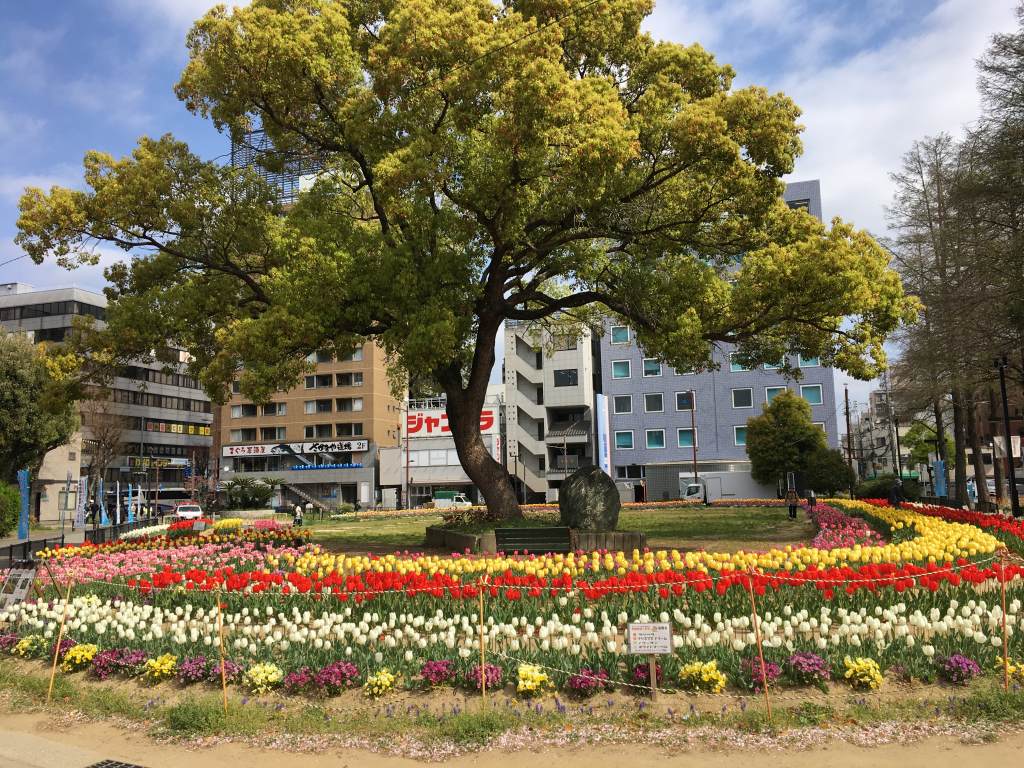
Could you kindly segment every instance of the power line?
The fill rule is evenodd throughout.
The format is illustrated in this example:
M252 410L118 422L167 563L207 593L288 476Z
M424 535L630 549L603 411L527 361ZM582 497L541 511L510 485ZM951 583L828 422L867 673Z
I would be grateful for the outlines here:
M19 260L28 256L28 254L23 254L12 258L0 263L0 267L1 267Z

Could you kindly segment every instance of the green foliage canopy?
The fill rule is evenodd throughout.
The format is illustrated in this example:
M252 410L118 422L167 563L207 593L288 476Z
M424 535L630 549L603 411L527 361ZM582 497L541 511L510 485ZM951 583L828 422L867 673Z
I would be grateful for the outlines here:
M803 473L808 469L810 456L827 449L826 437L822 429L813 423L811 407L803 398L788 390L774 397L771 402L766 404L761 415L749 419L747 423L746 448L750 460L753 479L760 483L773 486L789 472Z
M68 442L78 426L78 419L74 406L61 384L51 372L44 349L34 344L21 334L0 335L0 481L14 482L18 469L29 468L34 471L41 463L47 452Z
M512 489L481 443L476 422L494 360L495 335L503 321L586 322L608 312L633 326L645 351L684 371L707 369L714 343L733 342L745 363L773 362L794 351L869 378L884 364L883 340L915 311L881 247L866 233L836 219L830 228L781 202L782 182L800 151L798 108L788 97L757 87L733 88L733 70L700 47L655 41L639 29L652 0L608 0L584 6L569 0L257 0L242 9L215 8L195 24L188 38L190 60L175 90L188 108L244 144L253 128L262 128L274 149L258 157L263 167L278 172L297 159L315 159L322 170L296 204L282 208L255 170L203 162L170 136L142 140L130 158L86 155L86 191L28 189L21 202L18 243L38 261L49 256L69 265L95 260L96 242L114 243L134 258L110 269L109 329L100 344L132 356L173 341L189 350L204 384L220 398L240 368L242 392L258 399L294 382L311 350L344 352L370 338L384 347L397 373L432 382L448 396L450 422L462 462L493 508L497 498L514 507Z

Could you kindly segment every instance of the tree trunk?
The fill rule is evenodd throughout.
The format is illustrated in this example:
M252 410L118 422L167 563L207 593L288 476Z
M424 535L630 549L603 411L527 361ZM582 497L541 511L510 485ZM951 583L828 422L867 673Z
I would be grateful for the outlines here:
M480 414L485 400L488 381L495 361L495 337L500 324L500 318L481 318L474 354L469 373L468 382L464 384L461 365L454 364L438 371L436 376L446 395L448 421L462 467L484 497L488 512L488 520L502 520L521 518L522 514L510 476L504 466L489 453L483 441L480 429Z
M952 393L953 411L953 422L955 453L955 497L957 506L966 506L969 502L966 485L966 440L964 420L964 404L963 393L958 389L954 389Z
M483 495L488 511L488 519L501 520L520 518L522 514L507 471L489 452L483 441L479 423L483 400L470 397L463 391L450 392L446 390L448 421L460 461L466 473Z
M935 421L936 445L936 456L943 461L943 486L946 490L946 496L948 496L948 489L949 471L948 463L950 457L946 456L946 442L944 416L940 400L936 399L933 404L933 409Z
M966 399L965 418L965 424L967 440L972 452L972 462L979 506L984 510L990 499L987 488L987 477L983 460L980 438L977 427L977 406L973 394Z

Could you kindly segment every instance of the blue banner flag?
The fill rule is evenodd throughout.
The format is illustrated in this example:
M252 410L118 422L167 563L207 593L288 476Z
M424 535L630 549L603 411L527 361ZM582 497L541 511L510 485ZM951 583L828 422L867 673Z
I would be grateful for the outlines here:
M17 471L20 497L20 508L18 528L18 540L26 540L29 536L29 499L30 495L29 474L28 468Z

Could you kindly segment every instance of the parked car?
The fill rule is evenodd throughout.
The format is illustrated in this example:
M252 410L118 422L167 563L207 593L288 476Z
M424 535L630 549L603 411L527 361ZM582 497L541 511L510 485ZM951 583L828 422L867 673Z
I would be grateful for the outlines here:
M200 505L196 503L185 503L177 505L174 511L175 518L182 520L197 519L203 516L203 512Z

